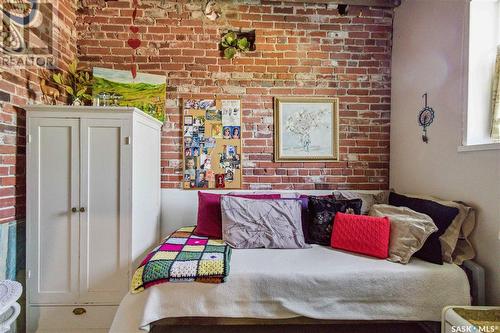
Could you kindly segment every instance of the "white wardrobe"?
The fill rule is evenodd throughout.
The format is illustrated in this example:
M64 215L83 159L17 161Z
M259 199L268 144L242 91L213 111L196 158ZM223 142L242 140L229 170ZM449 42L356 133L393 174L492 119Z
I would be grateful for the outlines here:
M137 109L130 108L77 107L65 106L28 106L27 111L27 262L27 332L107 332L119 303L128 290L131 274L145 254L158 243L160 208L160 122Z

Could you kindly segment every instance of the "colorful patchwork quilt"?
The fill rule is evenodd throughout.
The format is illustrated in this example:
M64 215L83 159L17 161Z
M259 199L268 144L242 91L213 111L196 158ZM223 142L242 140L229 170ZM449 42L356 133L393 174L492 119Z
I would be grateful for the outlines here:
M204 237L193 235L194 227L184 227L179 229L170 235L157 247L148 254L134 274L131 285L131 293L137 293L153 285L165 282L193 282L220 283L224 282L228 276L231 253L231 247L225 244L223 240L211 239Z

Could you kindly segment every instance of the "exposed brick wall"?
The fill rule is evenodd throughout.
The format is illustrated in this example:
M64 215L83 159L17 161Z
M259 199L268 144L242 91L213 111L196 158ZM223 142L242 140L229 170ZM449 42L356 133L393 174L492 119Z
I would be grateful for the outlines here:
M25 124L25 112L22 108L25 104L40 103L42 94L39 89L40 69L34 66L30 67L16 68L5 66L0 61L0 223L12 221L25 216L25 135L26 131ZM57 51L56 56L58 68L65 69L76 53L76 35L74 27L76 16L76 2L72 0L61 0L53 2L58 20L54 30ZM5 56L0 50L0 56Z
M224 2L222 17L215 22L207 20L201 12L201 1L169 1L141 0L135 24L140 27L141 46L136 52L139 71L166 75L168 86L167 119L163 131L162 154L162 188L179 188L181 179L181 112L177 102L179 98L237 97L242 99L243 117L242 129L244 160L244 187L259 189L384 189L388 187L390 95L390 66L393 10L351 6L348 15L341 17L334 6L268 1ZM340 98L340 163L273 163L273 96L316 96ZM125 44L131 33L128 29L132 22L131 1L106 2L98 0L81 0L86 7L77 16L78 44L80 59L94 66L128 69L131 62L131 49ZM256 50L234 60L225 60L220 55L218 45L222 32L237 28L256 30Z

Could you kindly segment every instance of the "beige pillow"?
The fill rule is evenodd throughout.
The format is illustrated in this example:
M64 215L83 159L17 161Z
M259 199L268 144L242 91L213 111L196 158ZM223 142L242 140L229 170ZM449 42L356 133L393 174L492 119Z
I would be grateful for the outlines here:
M474 259L475 255L475 251L469 238L475 226L476 220L475 212L474 208L468 206L460 202L450 201L444 200L431 196L408 194L404 194L405 196L427 200L430 200L445 206L457 208L459 212L445 232L439 237L442 249L443 261L460 265L466 260Z
M399 207L382 204L372 206L369 212L369 216L382 217L388 217L391 223L390 228L389 261L398 262L404 264L408 263L412 255L422 247L430 234L438 230L431 218L428 215L416 212L406 207Z

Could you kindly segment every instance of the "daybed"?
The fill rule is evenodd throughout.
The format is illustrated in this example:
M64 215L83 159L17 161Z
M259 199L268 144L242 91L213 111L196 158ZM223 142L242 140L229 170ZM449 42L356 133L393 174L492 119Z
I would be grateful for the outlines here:
M291 321L280 321L276 323L303 323L315 318L319 324L332 321L417 322L439 322L443 307L450 305L470 305L469 283L465 272L456 264L437 265L414 258L406 265L338 250L325 246L314 245L308 249L233 249L230 272L227 282L220 284L190 283L165 283L153 286L137 294L127 294L120 305L110 332L119 333L148 331L155 325L170 325L187 323L240 324L247 322L251 324L260 323L254 319L278 319L297 318ZM178 223L190 218L196 222L192 206L188 208L180 202L193 194L180 194L166 206L175 205L176 209L167 223L173 219Z

